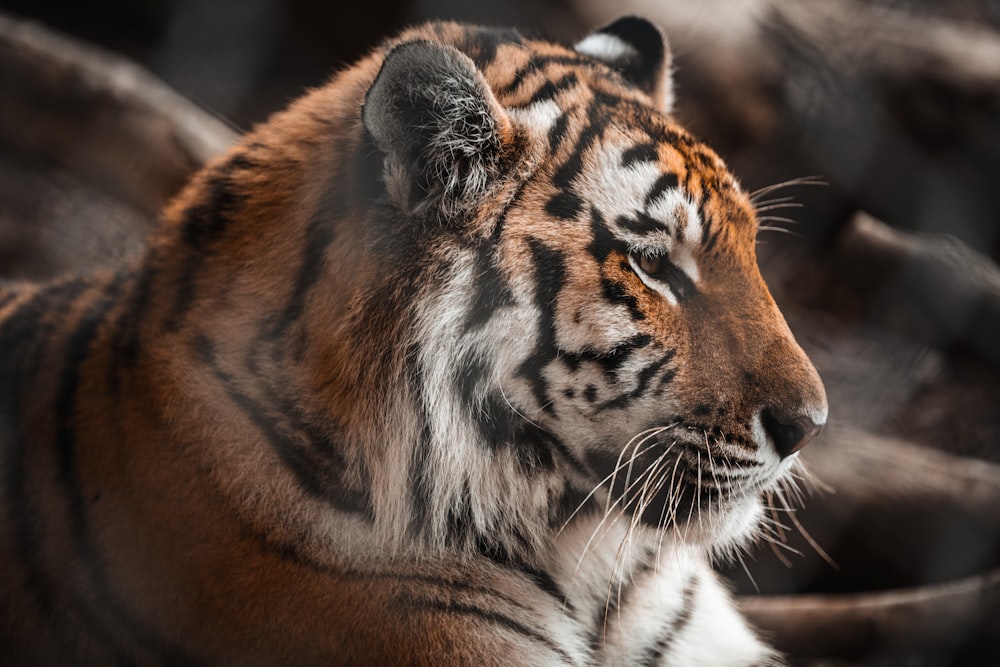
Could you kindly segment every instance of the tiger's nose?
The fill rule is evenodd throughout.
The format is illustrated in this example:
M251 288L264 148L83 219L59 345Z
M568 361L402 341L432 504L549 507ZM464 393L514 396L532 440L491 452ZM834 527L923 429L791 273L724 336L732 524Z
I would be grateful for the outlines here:
M761 413L761 420L765 431L772 441L780 457L785 458L802 449L818 435L824 423L817 423L809 416L802 414L792 416L780 415L770 408L765 408Z

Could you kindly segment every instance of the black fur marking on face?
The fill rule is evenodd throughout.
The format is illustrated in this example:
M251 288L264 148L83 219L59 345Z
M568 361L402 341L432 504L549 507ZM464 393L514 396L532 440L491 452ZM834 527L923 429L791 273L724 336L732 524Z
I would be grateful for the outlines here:
M644 143L632 147L624 151L622 158L622 166L626 168L638 163L658 162L658 150L654 143Z
M618 250L622 250L622 244L607 227L603 216L593 205L591 208L591 222L590 226L592 235L592 239L587 248L588 252L592 255L598 265L602 265L613 251Z
M601 280L602 290L602 295L611 302L624 305L628 309L632 319L638 321L645 319L645 314L639 307L638 299L622 284L606 278Z
M497 88L495 94L499 97L510 95L517 90L530 75L539 72L549 65L584 66L589 68L590 62L582 56L564 55L557 55L547 56L535 55L523 66L516 72L510 82Z
M658 232L670 231L666 225L645 213L639 212L634 219L624 216L618 217L615 221L617 226L631 233L639 235L647 235Z
M499 392L490 392L470 413L485 442L493 450L509 448L514 452L523 472L529 475L542 471L551 471L554 467L554 452L557 448L554 437L516 414Z
M535 266L535 305L539 312L539 328L535 350L518 368L517 374L528 381L539 409L553 416L555 414L549 394L548 382L541 372L555 355L557 351L555 327L555 308L558 297L565 283L565 261L562 253L546 246L534 238L530 242L530 247Z
M561 351L558 358L564 362L571 371L576 371L583 363L588 362L598 365L605 374L617 373L630 356L633 351L645 347L651 343L653 338L649 335L639 334L607 351L602 351L587 349L577 352Z
M572 220L576 218L583 206L582 200L570 190L563 190L551 198L546 205L546 212L549 216L565 220Z
M670 173L664 173L659 176L646 196L644 204L648 207L667 191L678 188L678 178L676 174Z
M592 105L588 112L591 117L590 122L579 135L577 142L571 155L557 171L553 178L553 184L560 189L569 189L577 176L582 172L585 161L584 157L588 148L598 140L603 133L607 120L602 117Z
M575 86L578 84L578 78L575 73L571 72L555 81L546 81L531 97L523 106L530 106L535 104L553 99L559 95L559 93Z
M476 278L476 294L463 326L466 333L479 329L488 322L499 309L514 304L514 298L507 283L497 266L495 254L495 243L486 243L477 249L475 264Z
M662 368L672 360L675 355L675 350L671 349L658 359L641 370L637 376L635 388L628 392L619 395L597 406L596 411L601 412L611 409L628 407L634 399L641 397L646 393L653 378Z

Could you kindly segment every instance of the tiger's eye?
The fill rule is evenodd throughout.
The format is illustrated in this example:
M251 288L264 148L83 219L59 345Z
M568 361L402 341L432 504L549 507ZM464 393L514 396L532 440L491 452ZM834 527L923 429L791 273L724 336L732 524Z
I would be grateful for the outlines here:
M660 272L662 268L662 256L652 256L640 255L638 258L638 265L641 270L651 276L654 276Z

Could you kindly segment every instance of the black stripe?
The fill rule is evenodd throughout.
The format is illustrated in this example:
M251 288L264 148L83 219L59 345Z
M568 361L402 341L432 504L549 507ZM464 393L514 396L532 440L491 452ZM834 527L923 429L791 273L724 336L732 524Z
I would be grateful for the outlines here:
M484 29L468 28L465 32L466 39L460 46L461 50L469 55L479 70L483 70L495 59L499 47L505 44L515 44L519 45L523 43L523 38L516 29Z
M645 319L645 314L639 306L638 299L622 284L603 277L601 283L603 297L613 303L625 305L629 311L630 315L633 320L639 321Z
M506 209L497 219L488 241L482 244L477 248L474 266L476 294L463 326L466 333L479 329L492 318L496 311L514 303L514 297L497 263L497 249L506 224ZM520 201L524 189L519 189L512 204Z
M173 304L164 322L167 331L176 332L195 299L196 288L201 266L209 251L209 247L223 235L234 221L237 213L245 198L236 192L235 184L230 175L232 163L225 163L216 169L205 183L200 200L187 208L183 214L183 224L180 231L180 239L183 243L186 251L176 275Z
M476 530L472 510L472 492L467 478L463 483L459 497L449 505L445 523L447 530L445 536L445 545L454 550L462 550L477 541L479 534Z
M703 253L708 253L712 251L719 239L720 232L713 226L704 221L703 220L702 239Z
M401 571L375 571L352 568L343 568L324 562L312 560L308 555L286 545L274 542L273 535L260 533L258 527L248 523L243 523L244 536L255 541L261 550L283 561L341 581L387 581L428 587L427 595L441 594L442 592L465 593L477 596L485 596L526 612L531 611L520 597L513 597L491 587L472 583L463 580L429 574L421 569L415 572ZM513 572L519 576L524 572Z
M484 442L495 450L506 448L512 450L523 474L533 476L540 472L549 472L555 469L555 456L559 456L579 472L587 472L573 456L566 446L556 436L519 415L506 399L497 391L490 391L478 401L469 400L477 393L473 384L485 378L485 367L480 364L471 363L466 365L465 370L458 372L459 381L457 387L466 404L467 411L478 428Z
M676 125L672 128L660 126L656 136L659 143L664 143L688 149L692 147L697 143L691 135L681 130L676 129ZM683 152L678 150L678 153Z
M213 343L206 336L198 334L194 337L193 348L200 362L207 367L221 384L229 400L243 411L245 416L258 430L305 491L314 497L325 501L338 510L361 515L370 520L374 517L367 492L350 489L344 482L344 463L329 456L329 447L296 429L282 429L278 423L285 415L258 401L238 389L234 378L219 365Z
M659 280L667 284L679 302L685 301L695 296L699 293L695 285L688 275L683 271L665 255L658 258L659 268L654 274L650 274L652 278Z
M527 106L553 99L561 92L577 85L578 79L576 73L570 72L559 79L555 81L548 80L534 92L527 102L519 106Z
M247 377L253 378L258 389L262 392L264 404L275 407L272 416L277 422L284 423L289 432L301 434L309 445L309 451L320 458L315 463L319 466L330 471L335 471L337 476L342 476L347 468L347 463L329 432L317 426L282 385L282 378L274 370L262 367L258 359L265 353L263 341L257 340L250 348L243 362ZM278 345L273 348L281 349L284 345ZM276 358L272 351L271 358Z
M615 221L616 225L625 230L634 234L643 235L648 235L653 233L669 231L666 225L645 213L637 213L636 218L631 218L624 216L618 217Z
M590 634L590 644L593 648L595 653L599 653L603 647L608 629L622 617L618 610L626 608L630 602L630 598L637 586L636 582L644 575L652 570L655 559L654 554L648 551L644 555L643 559L633 565L628 577L619 576L616 580L608 581L608 595L604 605L599 607L593 621L593 629Z
M310 221L305 232L299 269L295 279L291 293L282 312L275 321L266 338L272 341L284 335L290 326L300 319L305 308L306 298L309 292L318 282L321 276L327 250L333 242L335 237L332 227L332 221L337 216L331 215L327 206L322 206Z
M561 350L558 356L571 371L576 371L583 362L590 362L599 365L605 374L616 373L628 359L634 350L644 348L652 342L652 336L644 334L639 334L621 343L610 350L606 351L587 349L577 352Z
M87 504L77 473L77 444L74 415L81 377L81 367L90 356L92 345L100 326L105 323L107 315L117 302L127 275L118 274L95 295L91 304L77 322L66 343L58 390L54 404L56 427L54 444L57 458L57 479L63 489L69 514L70 533L76 553L77 561L88 574L88 594L95 597L104 611L141 647L170 663L201 664L194 657L137 619L124 603L114 595L102 558L90 534L86 512ZM80 601L80 613L87 617L93 617L93 604ZM98 626L102 623L94 618L93 623ZM120 640L113 642L120 647Z
M664 372L657 385L656 396L661 396L667 385L669 385L674 380L677 374L677 370L675 367Z
M116 353L117 362L114 366L124 369L132 368L139 356L141 344L140 329L146 319L146 313L151 305L153 288L157 275L155 255L151 254L147 255L138 274L135 278L126 302L120 313L114 326L115 330L111 337L112 345ZM117 389L117 378L112 385Z
M569 114L564 112L558 117L549 131L548 136L548 140L550 151L553 155L559 150L566 135L569 124Z
M647 208L659 198L663 194L667 191L672 189L676 189L678 185L678 178L676 174L670 173L663 173L657 179L651 189L647 194L644 203Z
M661 635L655 643L646 649L637 664L643 667L656 667L662 663L664 656L668 655L676 639L687 627L694 612L697 592L699 587L699 579L694 575L684 589L682 594L683 598L681 608L676 616L669 621L664 627Z
M550 516L550 527L554 529L561 529L573 515L589 514L597 511L597 501L590 493L573 487L569 482L565 482L566 485L553 504ZM583 477L590 477L594 471L581 465L579 471Z
M409 530L412 536L418 538L423 536L431 521L430 511L432 503L433 488L434 484L428 461L431 444L430 427L425 418L419 439L411 454L408 477L410 485L411 515Z
M574 220L583 206L583 201L576 194L569 190L562 190L551 198L546 204L545 211L551 217L558 218L564 220Z
M555 329L555 306L565 281L565 261L560 251L549 248L536 239L531 239L529 243L535 266L535 305L539 312L539 322L535 350L518 368L517 374L528 381L539 408L553 416L554 412L550 399L548 383L541 372L557 351Z
M660 112L646 103L632 98L614 94L604 90L593 90L594 107L613 111L620 117L625 116L631 119L631 123L645 127L654 127L660 123Z
M622 154L622 167L628 167L638 163L657 162L659 158L656 144L650 143L639 144L628 149Z
M565 593L549 572L535 567L529 564L522 559L507 552L481 544L480 553L485 557L506 570L512 571L527 578L538 588L550 597L558 605L573 614L574 608Z
M575 179L583 169L584 163L584 154L591 145L597 141L603 132L605 121L602 117L589 112L588 123L579 136L572 152L566 162L558 169L553 178L553 184L558 188L564 190L569 189Z
M501 627L543 646L558 657L564 663L570 665L576 664L572 657L550 639L522 623L504 614L469 604L432 600L424 600L416 599L404 594L396 598L409 609L428 610L449 615L461 615L475 618L487 623Z
M554 436L516 414L498 392L490 392L479 404L468 404L469 413L479 429L484 441L495 451L504 448L510 448L514 453L523 473L527 475L533 475L542 471L551 471L555 464L553 456Z
M587 248L588 252L594 257L597 264L602 265L613 251L618 251L624 254L623 245L607 227L602 214L595 207L591 205L591 222L590 226L592 239Z
M592 61L576 56L547 56L533 55L530 60L515 73L511 81L503 86L497 88L495 92L497 96L506 96L518 89L526 78L530 75L541 70L546 66L559 65L581 66L592 71Z
M39 397L30 398L29 392L37 380L46 347L52 343L52 330L58 319L83 292L87 283L77 280L58 284L27 298L0 323L0 453L3 457L4 484L2 490L8 512L13 521L13 551L24 572L25 584L32 594L42 618L58 618L55 589L61 584L51 580L43 566L44 560L40 551L39 521L40 511L29 495L27 469L29 445L34 450L38 443L26 441L19 422L24 417L22 403L25 399L38 401ZM56 633L64 655L72 655L72 642L61 633ZM17 576L14 572L6 576Z
M633 400L643 395L647 390L650 382L655 375L668 363L672 360L675 354L675 350L671 349L666 352L661 358L649 364L638 374L636 387L631 391L620 395L603 403L596 408L597 413L603 411L610 409L627 407Z

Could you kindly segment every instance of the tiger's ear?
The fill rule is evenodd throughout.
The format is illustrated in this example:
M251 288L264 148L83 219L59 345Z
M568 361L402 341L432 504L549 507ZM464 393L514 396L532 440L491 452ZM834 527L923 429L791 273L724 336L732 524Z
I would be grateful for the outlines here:
M671 56L666 38L657 26L645 19L633 16L627 16L618 19L586 37L575 45L576 51L605 63L619 72L628 82L644 91L657 101L662 111L669 113L673 107L673 89L671 73Z
M412 41L396 46L386 56L380 71L366 96L362 113L363 123L384 156L384 177L389 196L400 206L414 212L431 206L448 215L455 215L473 205L486 191L491 182L500 175L506 146L511 140L511 124L472 60L453 47L429 41Z

